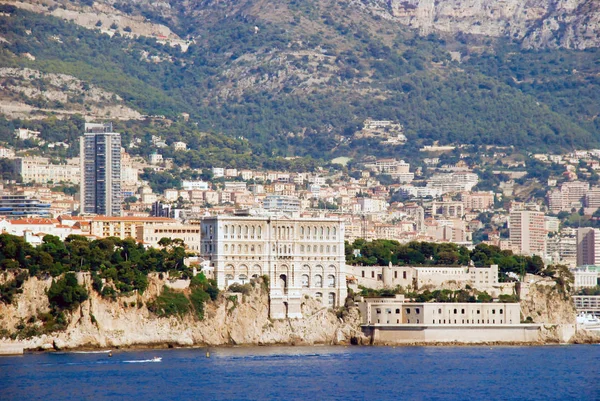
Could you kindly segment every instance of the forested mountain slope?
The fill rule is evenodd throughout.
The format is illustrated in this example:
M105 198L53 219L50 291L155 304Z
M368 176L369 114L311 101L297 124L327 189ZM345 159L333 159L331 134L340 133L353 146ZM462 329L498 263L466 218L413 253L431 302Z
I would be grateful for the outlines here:
M3 5L0 20L0 67L25 67L49 73L65 73L117 95L128 105L142 114L161 114L173 118L185 111L202 131L247 139L267 155L328 157L354 154L400 155L410 153L417 147L431 142L513 145L528 149L568 149L600 145L600 76L600 51L595 46L584 50L562 49L523 50L521 42L478 36L440 36L433 33L423 36L392 18L383 18L366 2L323 0L259 0L219 1L155 2L140 1L110 2L117 17L143 18L149 24L168 26L171 37L186 41L185 50L150 31L134 35L131 27L115 26L84 27L46 14ZM366 118L398 120L405 127L407 145L380 145L381 139L357 138L354 134ZM81 2L64 1L65 9L96 10ZM102 4L104 16L109 5Z

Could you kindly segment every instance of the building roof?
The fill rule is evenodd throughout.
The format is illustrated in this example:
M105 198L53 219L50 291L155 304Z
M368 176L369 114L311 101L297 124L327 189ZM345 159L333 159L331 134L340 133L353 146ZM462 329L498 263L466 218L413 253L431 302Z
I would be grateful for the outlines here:
M28 225L31 224L40 224L53 225L57 223L58 223L58 221L54 219L42 218L26 218L24 219L19 219L13 220L12 219L11 224L15 225L16 224Z
M95 221L102 221L109 222L113 221L118 222L122 221L145 222L143 221L150 222L175 222L176 220L171 218L163 217L149 217L127 216L115 217L99 216L95 216L88 220Z

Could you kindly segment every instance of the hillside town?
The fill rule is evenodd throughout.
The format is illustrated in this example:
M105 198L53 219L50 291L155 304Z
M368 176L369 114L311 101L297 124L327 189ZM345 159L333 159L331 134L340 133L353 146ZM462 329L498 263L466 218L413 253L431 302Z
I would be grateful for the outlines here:
M183 179L175 185L155 192L156 183L140 178L145 174L179 168L183 176L186 169L161 156L161 150L169 146L178 152L187 152L187 143L176 141L169 143L157 135L152 138L153 151L147 159L130 155L110 123L87 123L79 144L81 156L59 161L4 147L0 148L2 156L13 164L18 179L4 182L0 199L0 232L21 237L35 247L46 243L49 234L65 242L77 235L94 241L106 238L132 239L146 248L163 248L166 240L184 244L187 254L186 263L215 281L222 290L265 276L270 277L269 313L273 319L302 318L302 297L314 297L330 307L340 307L348 296L365 290L446 288L450 282L458 288L477 288L479 303L499 299L513 303L528 286L524 266L520 275L506 271L506 266L462 260L456 256L490 247L506 256L521 255L533 266L566 266L573 276L579 312L598 313L590 304L596 298L584 290L597 288L600 269L600 231L597 219L600 206L600 186L596 186L600 164L600 150L573 152L565 155L531 154L527 158L512 156L512 148L480 147L476 158L467 147L434 145L421 149L420 162L416 167L401 159L372 157L339 168L321 167L311 173L236 168L222 164L200 172L203 179ZM395 244L449 244L455 247L444 256L412 266L362 258L361 245L374 241L391 241ZM489 318L497 308L484 303L486 319L469 318L470 310L447 322L485 325L466 336L475 342L490 339L489 325L505 324L503 331L494 330L496 340L534 341L536 327L523 325L518 304L505 304L512 317ZM388 342L394 336L379 327L380 318L371 315L383 304L391 306L397 324L411 324L410 316L401 314L402 305L417 307L398 294L394 300L360 297L355 300L364 311L363 323L372 337ZM14 135L22 140L34 138L40 133L19 129ZM368 121L369 131L388 126L390 122ZM432 316L411 323L447 324ZM552 174L543 183L537 174L548 165ZM463 299L475 298L467 292ZM528 168L532 161L538 170Z

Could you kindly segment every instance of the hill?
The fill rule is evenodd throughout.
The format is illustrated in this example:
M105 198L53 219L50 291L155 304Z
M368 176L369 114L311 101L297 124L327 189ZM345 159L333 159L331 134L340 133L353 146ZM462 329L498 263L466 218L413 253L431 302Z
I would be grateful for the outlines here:
M164 115L173 120L184 111L201 131L250 141L254 150L264 158L276 156L308 156L320 158L363 155L411 155L420 146L434 142L451 143L514 145L527 150L554 150L600 146L600 98L598 68L599 51L596 46L580 50L561 48L523 49L523 42L482 35L430 33L425 36L399 22L393 14L388 18L377 12L377 2L335 1L247 0L165 4L142 1L106 4L62 3L66 10L77 9L89 13L101 7L102 15L113 15L165 28L160 35L151 29L114 25L107 30L103 21L99 27L65 21L54 16L58 12L37 8L34 12L3 4L0 16L0 67L27 68L49 74L67 74L118 96L124 104L142 114ZM403 124L407 145L385 145L380 138L359 138L354 135L366 118L393 120Z

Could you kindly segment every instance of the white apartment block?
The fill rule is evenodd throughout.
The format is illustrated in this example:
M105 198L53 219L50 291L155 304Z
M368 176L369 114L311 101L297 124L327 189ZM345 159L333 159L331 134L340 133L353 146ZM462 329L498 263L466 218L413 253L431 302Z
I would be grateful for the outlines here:
M515 210L510 213L509 222L510 243L513 250L517 253L525 255L536 255L544 257L546 252L546 233L544 217L544 213L539 211Z
M68 159L66 164L52 164L48 158L38 157L32 157L30 158L18 158L15 160L18 174L20 175L24 183L57 183L62 182L74 184L80 184L81 180L81 173L79 163L79 158Z
M183 180L182 183L182 188L185 190L208 190L209 188L209 183L204 181L195 181Z
M234 216L215 216L204 218L201 223L202 240L201 255L209 264L217 281L219 288L224 289L234 283L245 283L252 277L269 276L270 314L271 318L302 318L301 307L303 298L307 296L319 299L327 306L336 307L343 304L347 295L344 241L344 224L337 219L295 218L274 218L263 216L252 217Z
M471 191L474 186L478 184L478 178L477 174L468 172L455 172L457 173L439 174L434 175L427 183L427 187L441 190L441 194L452 192L466 192Z

